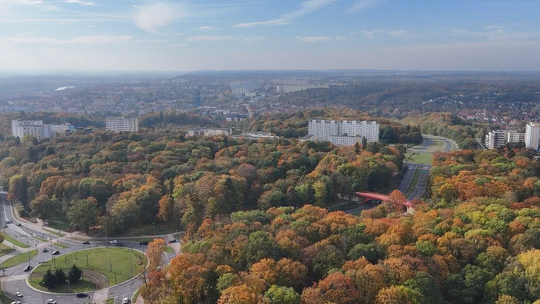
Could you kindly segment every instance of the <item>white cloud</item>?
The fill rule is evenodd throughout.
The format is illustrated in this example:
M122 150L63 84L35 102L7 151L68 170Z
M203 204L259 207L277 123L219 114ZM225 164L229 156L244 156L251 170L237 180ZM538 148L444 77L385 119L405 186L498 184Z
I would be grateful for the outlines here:
M380 33L384 31L380 30L377 30L369 31L363 30L362 32L366 37L366 38L370 39L374 38L374 37L376 33Z
M95 36L85 36L77 37L69 39L43 38L31 37L12 37L0 38L0 45L29 44L127 44L146 43L151 42L153 43L162 42L158 40L149 40L137 39L137 36L127 35L111 36L113 35L97 35Z
M247 37L249 38L245 38L244 41L249 44L253 44L255 43L266 39L266 37Z
M190 37L186 40L189 42L209 42L225 40L230 40L234 38L230 36L193 36L195 37Z
M182 15L180 10L177 5L161 2L155 4L140 6L137 10L135 17L135 22L137 26L146 31L154 33L157 33L159 28L166 26L170 24L179 19Z
M315 42L328 41L332 39L330 37L320 36L311 36L303 37L297 36L296 38L298 41L312 43L310 42Z
M485 27L485 28L489 30L492 29L500 29L504 28L502 26L490 25Z
M245 23L241 23L234 26L235 27L252 27L262 25L284 25L290 23L292 20L311 13L316 11L334 2L341 1L339 0L309 0L301 3L301 8L293 12L283 15L280 18L272 20L255 22Z
M409 35L409 33L407 31L403 30L396 30L394 31L387 31L386 33L390 35L390 36L397 37L405 37Z
M484 39L488 41L514 41L531 40L535 40L540 39L540 31L524 32L517 32L507 31L502 28L504 27L494 26L486 26L487 31L469 31L462 29L453 29L449 32L454 36L471 37L480 38Z
M200 26L202 27L193 28L190 30L199 31L209 31L217 30L221 29L215 26Z
M380 3L384 1L385 0L358 0L349 8L349 12L356 12L368 9L379 4Z
M335 36L336 40L343 41L347 40L347 37L343 36L336 36L336 38Z
M60 1L60 2L72 4L79 4L85 6L96 6L96 4L95 2L79 0L63 0L65 1Z

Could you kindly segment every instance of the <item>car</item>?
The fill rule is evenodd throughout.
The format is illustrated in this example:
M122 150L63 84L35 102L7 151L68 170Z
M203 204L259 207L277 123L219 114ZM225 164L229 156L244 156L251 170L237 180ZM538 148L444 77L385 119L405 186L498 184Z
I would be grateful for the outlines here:
M22 226L22 224L18 222L16 225L17 226Z
M147 241L143 241L145 242L140 242L139 245L148 245L149 242Z
M52 299L48 299L47 302L47 304L57 304L57 302L56 301Z
M175 239L172 240L168 243L176 243L179 241Z
M10 303L12 304L22 304L21 301L14 301L12 302Z
M56 250L57 251L54 251L53 250L52 255L56 255L60 254L60 251Z
M125 304L130 303L129 298L127 298L127 297L123 299L122 303Z
M116 244L119 242L116 240L112 240L111 239L110 244Z
M49 250L47 248L43 248L42 251L44 253L48 252Z
M120 242L115 244L117 245L115 246L124 246L124 244Z
M28 265L24 267L23 270L25 272L29 272L27 271L31 270L32 267L29 265Z
M89 241L85 241L81 244L89 245L91 243Z
M23 294L22 293L18 291L18 293L17 291L15 295L18 297L23 297Z
M76 296L78 298L88 298L88 294L86 293L77 293Z

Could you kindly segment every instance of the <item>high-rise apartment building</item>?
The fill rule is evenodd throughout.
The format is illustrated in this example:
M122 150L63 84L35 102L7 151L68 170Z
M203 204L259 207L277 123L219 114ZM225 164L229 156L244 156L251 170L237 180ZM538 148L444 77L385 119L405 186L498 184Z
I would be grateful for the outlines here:
M539 145L540 131L540 123L530 122L526 124L525 140L525 144L527 148L532 148L536 150L538 150Z
M378 142L379 140L380 125L374 121L369 122L367 121L341 121L313 120L308 121L308 135L310 140L329 141L336 145L351 146L359 142L361 143L364 137L369 142Z
M236 95L242 95L251 92L255 91L258 87L258 83L257 82L247 81L234 81L230 83L231 92Z
M494 149L505 146L506 144L507 134L509 134L509 132L505 130L497 130L495 131L491 131L486 135L485 142L487 148L490 149Z
M107 117L106 120L106 130L116 132L136 132L139 130L138 125L138 118L134 118L112 117Z
M195 90L193 96L192 103L192 107L194 108L198 108L202 106L202 95L200 90Z

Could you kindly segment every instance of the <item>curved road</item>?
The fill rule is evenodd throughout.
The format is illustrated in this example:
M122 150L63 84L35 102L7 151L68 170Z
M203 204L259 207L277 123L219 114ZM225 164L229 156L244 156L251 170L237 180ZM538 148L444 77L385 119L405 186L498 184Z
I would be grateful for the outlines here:
M15 224L20 222L14 218L12 210L4 195L0 194L2 201L0 218L4 232L23 243L28 243L31 247L27 249L16 247L16 251L9 255L12 256L27 252L31 250L38 249L38 254L30 260L29 264L25 263L19 265L4 269L4 276L1 281L1 285L4 292L9 298L19 300L23 303L43 303L49 299L54 299L60 304L66 303L73 304L93 302L104 303L101 299L114 298L116 303L121 303L124 297L131 299L132 295L143 283L141 279L135 278L115 286L95 292L87 292L91 299L77 298L75 294L54 294L38 291L29 287L26 282L29 272L24 272L24 267L30 264L33 268L41 262L46 262L52 258L51 251L58 250L62 253L55 258L61 258L63 254L89 248L98 247L109 246L108 241L114 238L107 238L95 240L90 240L91 245L85 245L80 241L73 240L65 236L60 238L43 230L36 224L27 223L21 221L21 227ZM124 238L120 238L125 247L142 251L146 250L146 245L139 245L137 238L133 237L131 241ZM168 262L176 253L164 254L163 262ZM56 248L52 244L59 242L69 247L66 248ZM44 239L48 239L51 241L43 242L33 237L35 236ZM21 292L24 296L18 299L15 295L16 292ZM46 253L42 252L43 247L50 250ZM3 256L0 260L4 261L8 256Z

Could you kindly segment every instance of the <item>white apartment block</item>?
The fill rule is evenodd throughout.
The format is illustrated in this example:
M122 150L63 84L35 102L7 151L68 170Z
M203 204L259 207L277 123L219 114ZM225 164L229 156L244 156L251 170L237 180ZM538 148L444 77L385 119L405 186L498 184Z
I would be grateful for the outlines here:
M215 128L197 128L199 129L194 129L188 130L187 135L188 136L206 136L223 135L228 136L230 135L230 131L229 129Z
M330 85L324 84L304 84L302 85L278 85L276 88L277 92L282 93L288 93L301 91L311 89L316 89L321 88L328 89Z
M256 82L255 82L234 81L230 83L231 92L236 95L241 95L255 91L258 87L258 83Z
M509 143L516 143L525 142L525 133L519 133L515 131L507 133L507 137L506 141Z
M138 118L133 118L111 117L107 117L106 120L106 130L116 132L136 132L139 130L138 123Z
M27 135L33 136L39 140L45 138L49 138L57 136L63 136L70 132L75 130L75 126L71 124L63 124L59 125L51 124L44 124L42 120L12 120L12 136L21 138Z
M526 124L525 140L525 144L527 148L532 148L536 150L538 150L539 145L540 131L540 123L530 122Z
M486 135L485 140L486 147L489 149L494 149L505 146L506 142L507 134L509 134L509 132L505 130L497 130L495 131L491 131Z
M374 121L369 122L367 121L341 121L313 120L308 121L308 134L311 140L329 141L336 145L347 146L351 146L359 142L365 137L368 142L378 142L379 140L380 125Z

